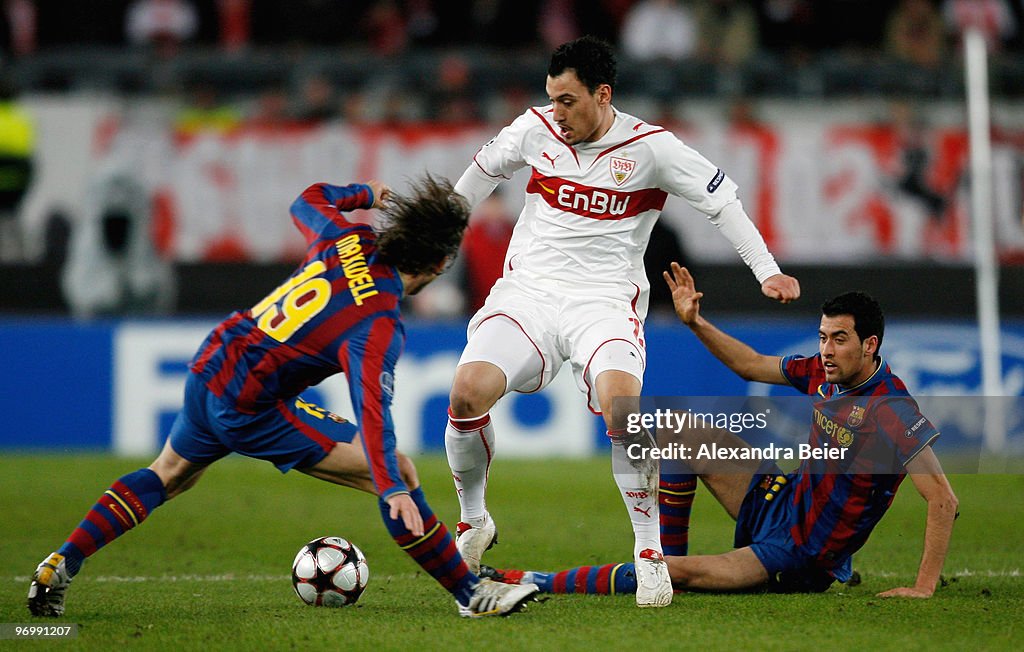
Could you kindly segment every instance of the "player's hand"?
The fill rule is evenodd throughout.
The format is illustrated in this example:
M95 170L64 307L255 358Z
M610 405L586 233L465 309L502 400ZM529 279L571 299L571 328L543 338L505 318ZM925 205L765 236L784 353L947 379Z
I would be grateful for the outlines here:
M424 535L424 525L422 517L416 504L408 494L402 493L390 496L387 501L390 507L390 518L396 520L401 518L406 528L416 537Z
M383 208L386 202L391 196L392 192L389 186L377 180L370 180L365 183L372 189L374 196L374 202L370 208Z
M886 598L894 597L915 598L929 598L933 595L934 591L925 591L920 589L909 587L899 587L877 594L877 597Z
M695 323L699 315L699 300L703 297L703 293L696 291L693 278L687 269L674 262L670 266L670 271L664 271L663 276L671 292L675 311L680 320L687 325L691 325Z
M761 284L762 292L765 296L778 301L784 304L797 300L800 296L800 288L799 283L796 278L783 274L777 274L768 278Z

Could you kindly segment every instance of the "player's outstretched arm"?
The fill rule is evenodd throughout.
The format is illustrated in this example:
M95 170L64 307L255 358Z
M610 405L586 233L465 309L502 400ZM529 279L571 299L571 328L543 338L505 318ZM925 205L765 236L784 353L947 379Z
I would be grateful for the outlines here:
M780 368L781 357L762 355L747 345L721 331L701 316L699 302L704 294L696 290L693 278L687 269L674 262L670 265L670 271L663 272L663 276L671 292L676 313L680 320L692 330L708 350L733 371L746 380L776 384L789 384Z
M410 531L421 533L424 521L410 493L411 488L406 482L406 477L416 483L415 474L403 476L398 457L390 410L393 387L385 388L382 384L382 379L389 376L393 378L394 368L398 358L402 335L398 331L394 317L381 316L365 320L357 332L350 336L346 346L339 354L339 362L349 381L350 398L360 430L360 437L371 479L378 495L388 504L391 520L401 520ZM352 382L357 377L361 382Z
M799 282L793 277L783 274L760 233L742 207L740 201L736 200L725 204L717 214L710 217L711 221L735 248L761 284L762 292L765 296L783 303L788 303L797 300L800 296Z
M954 522L957 516L958 501L931 447L925 447L906 467L915 486L928 505L924 542L924 550L914 587L899 587L880 593L878 597L904 597L927 598L932 596L939 581L941 572L948 549Z

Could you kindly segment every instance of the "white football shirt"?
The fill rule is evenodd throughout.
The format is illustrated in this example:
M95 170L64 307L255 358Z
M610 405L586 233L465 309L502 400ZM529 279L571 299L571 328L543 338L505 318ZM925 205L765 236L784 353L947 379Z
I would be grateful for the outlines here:
M666 130L614 109L614 124L600 140L571 146L560 137L550 106L530 108L481 148L454 188L474 206L519 169L529 166L533 173L527 185L525 205L515 227L505 260L505 274L524 275L532 279L557 281L565 287L607 285L609 294L631 300L645 315L649 288L642 259L654 224L660 214L669 193L683 198L699 211L708 214L753 270L759 282L780 271L759 233L743 211L736 194L737 185L712 163Z

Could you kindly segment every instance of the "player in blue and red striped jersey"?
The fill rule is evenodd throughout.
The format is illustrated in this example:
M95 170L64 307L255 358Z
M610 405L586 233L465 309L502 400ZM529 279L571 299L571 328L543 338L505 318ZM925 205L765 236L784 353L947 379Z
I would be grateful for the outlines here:
M735 550L719 555L666 557L674 587L704 590L735 591L764 587L778 591L817 592L826 590L835 580L849 581L852 555L862 546L885 513L907 473L928 505L923 554L914 586L888 590L880 596L930 597L937 586L958 508L956 498L930 445L940 434L921 413L905 386L878 354L884 332L884 317L877 301L858 291L838 296L822 305L819 353L812 357L763 355L714 327L699 314L700 297L687 270L674 263L665 278L672 291L677 315L718 359L746 380L792 386L816 399L808 445L814 450L843 449L843 459L803 460L796 473L764 472L760 460L718 462L699 459L687 462L736 521ZM498 579L537 582L542 591L594 593L630 592L632 569L628 563L620 566L590 566L557 573L498 572ZM739 438L726 433L714 433L719 447L746 446ZM605 579L613 569L619 580L617 587Z
M415 185L409 197L396 196L380 182L340 186L319 183L306 189L292 205L292 218L309 245L299 268L280 286L252 308L232 314L210 333L192 361L186 384L184 405L159 456L151 465L120 478L103 495L61 547L38 566L29 591L28 606L33 615L62 616L67 588L87 557L143 521L158 505L192 487L210 464L233 452L273 462L283 473L294 468L315 477L378 495L383 520L395 541L456 598L460 615L472 617L512 613L537 591L535 587L509 592L509 586L479 579L463 562L447 529L432 512L422 493L412 461L397 452L390 409L394 388L394 368L405 342L398 301L405 295L413 295L441 274L456 254L468 221L469 208L448 183L427 176ZM358 426L300 398L302 391L341 371L346 375ZM384 220L380 230L345 220L346 210L383 208Z

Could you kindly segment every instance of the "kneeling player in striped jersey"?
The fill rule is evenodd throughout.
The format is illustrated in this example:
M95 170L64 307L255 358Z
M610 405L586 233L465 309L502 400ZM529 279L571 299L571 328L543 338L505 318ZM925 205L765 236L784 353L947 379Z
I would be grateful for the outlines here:
M837 580L847 583L852 577L851 556L860 549L885 513L907 473L928 505L923 554L914 585L881 592L880 597L931 597L938 583L957 512L957 500L931 445L940 434L922 414L904 384L879 355L884 332L884 317L878 302L862 292L849 292L823 303L819 331L819 353L814 356L766 356L717 329L699 314L700 297L688 271L675 263L665 278L672 291L677 315L718 359L746 380L791 386L816 398L807 449L820 451L841 448L845 455L802 459L797 472L785 474L756 459L733 461L696 460L688 462L736 522L735 549L722 555L666 556L669 574L675 588L715 591L773 590L783 592L822 592ZM536 583L546 592L614 593L635 591L632 563L613 566L589 566L556 573L497 571L486 573L503 581ZM747 445L738 437L723 432L715 434L719 447L738 449Z
M315 477L378 495L382 518L395 541L455 598L461 616L505 615L519 609L537 590L536 586L515 587L480 579L465 565L448 531L427 505L412 462L397 451L390 410L394 389L394 368L405 341L399 306L402 296L413 295L441 274L458 251L470 211L449 184L426 176L409 197L393 196L388 187L376 181L340 187L321 183L307 188L291 206L292 219L309 244L305 259L291 277L252 308L232 314L209 334L191 363L185 389L185 401L162 452L151 465L115 480L60 548L37 567L28 594L28 609L36 616L62 616L67 589L87 557L140 523L165 501L192 487L210 464L233 452L273 462L283 473L294 468ZM358 426L300 398L306 388L342 371L347 378ZM344 211L383 208L385 220L380 230L345 220Z

